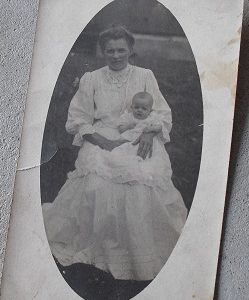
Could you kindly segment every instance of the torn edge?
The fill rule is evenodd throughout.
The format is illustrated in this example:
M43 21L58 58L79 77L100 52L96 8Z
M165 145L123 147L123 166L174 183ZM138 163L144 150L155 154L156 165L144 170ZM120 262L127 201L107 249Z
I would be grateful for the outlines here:
M49 162L50 160L54 158L57 153L59 148L57 147L53 154L51 155L50 156L47 160L42 161L38 164L30 166L19 168L18 167L16 171L18 172L19 171L26 171L34 169L40 167L45 164Z

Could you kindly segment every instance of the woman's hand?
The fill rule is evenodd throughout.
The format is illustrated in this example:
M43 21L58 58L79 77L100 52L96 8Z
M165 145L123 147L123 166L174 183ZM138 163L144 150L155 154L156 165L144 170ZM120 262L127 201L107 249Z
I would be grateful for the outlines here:
M144 159L148 156L150 158L152 155L153 143L153 139L156 133L152 132L148 132L150 133L143 133L138 137L136 141L133 142L133 145L135 145L139 144L137 155Z

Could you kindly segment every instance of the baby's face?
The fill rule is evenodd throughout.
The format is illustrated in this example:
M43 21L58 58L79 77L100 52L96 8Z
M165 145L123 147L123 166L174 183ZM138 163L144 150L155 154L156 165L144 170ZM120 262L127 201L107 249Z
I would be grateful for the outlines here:
M152 104L153 104L150 98L149 97L141 98L137 97L133 99L131 108L132 108L134 118L139 119L146 119L149 115L152 109Z

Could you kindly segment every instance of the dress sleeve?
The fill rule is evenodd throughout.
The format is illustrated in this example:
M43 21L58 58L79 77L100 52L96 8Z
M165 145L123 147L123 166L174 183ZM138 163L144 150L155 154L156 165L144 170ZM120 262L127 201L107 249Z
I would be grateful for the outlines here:
M169 135L172 125L172 119L171 110L168 104L162 94L160 90L156 79L152 71L150 70L149 69L146 78L146 91L152 95L153 97L154 102L153 106L153 110L158 113L160 117L160 122L161 120L163 125L162 127L162 131L161 138L164 143L168 142L170 139Z
M83 136L86 134L92 134L96 131L93 127L94 115L94 99L93 101L94 92L93 81L91 73L85 73L81 79L79 84L79 88L72 100L69 107L68 114L68 118L65 126L68 133L75 135L73 144L81 147L83 140Z

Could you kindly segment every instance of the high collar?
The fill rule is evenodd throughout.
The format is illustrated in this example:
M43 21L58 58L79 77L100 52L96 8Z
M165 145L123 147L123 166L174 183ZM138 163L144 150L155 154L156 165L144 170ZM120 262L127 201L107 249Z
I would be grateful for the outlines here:
M117 70L113 70L108 67L110 66L107 66L108 70L108 72L109 72L114 76L121 76L127 74L127 72L131 69L131 65L129 64L127 64L127 65L124 69L116 71Z

